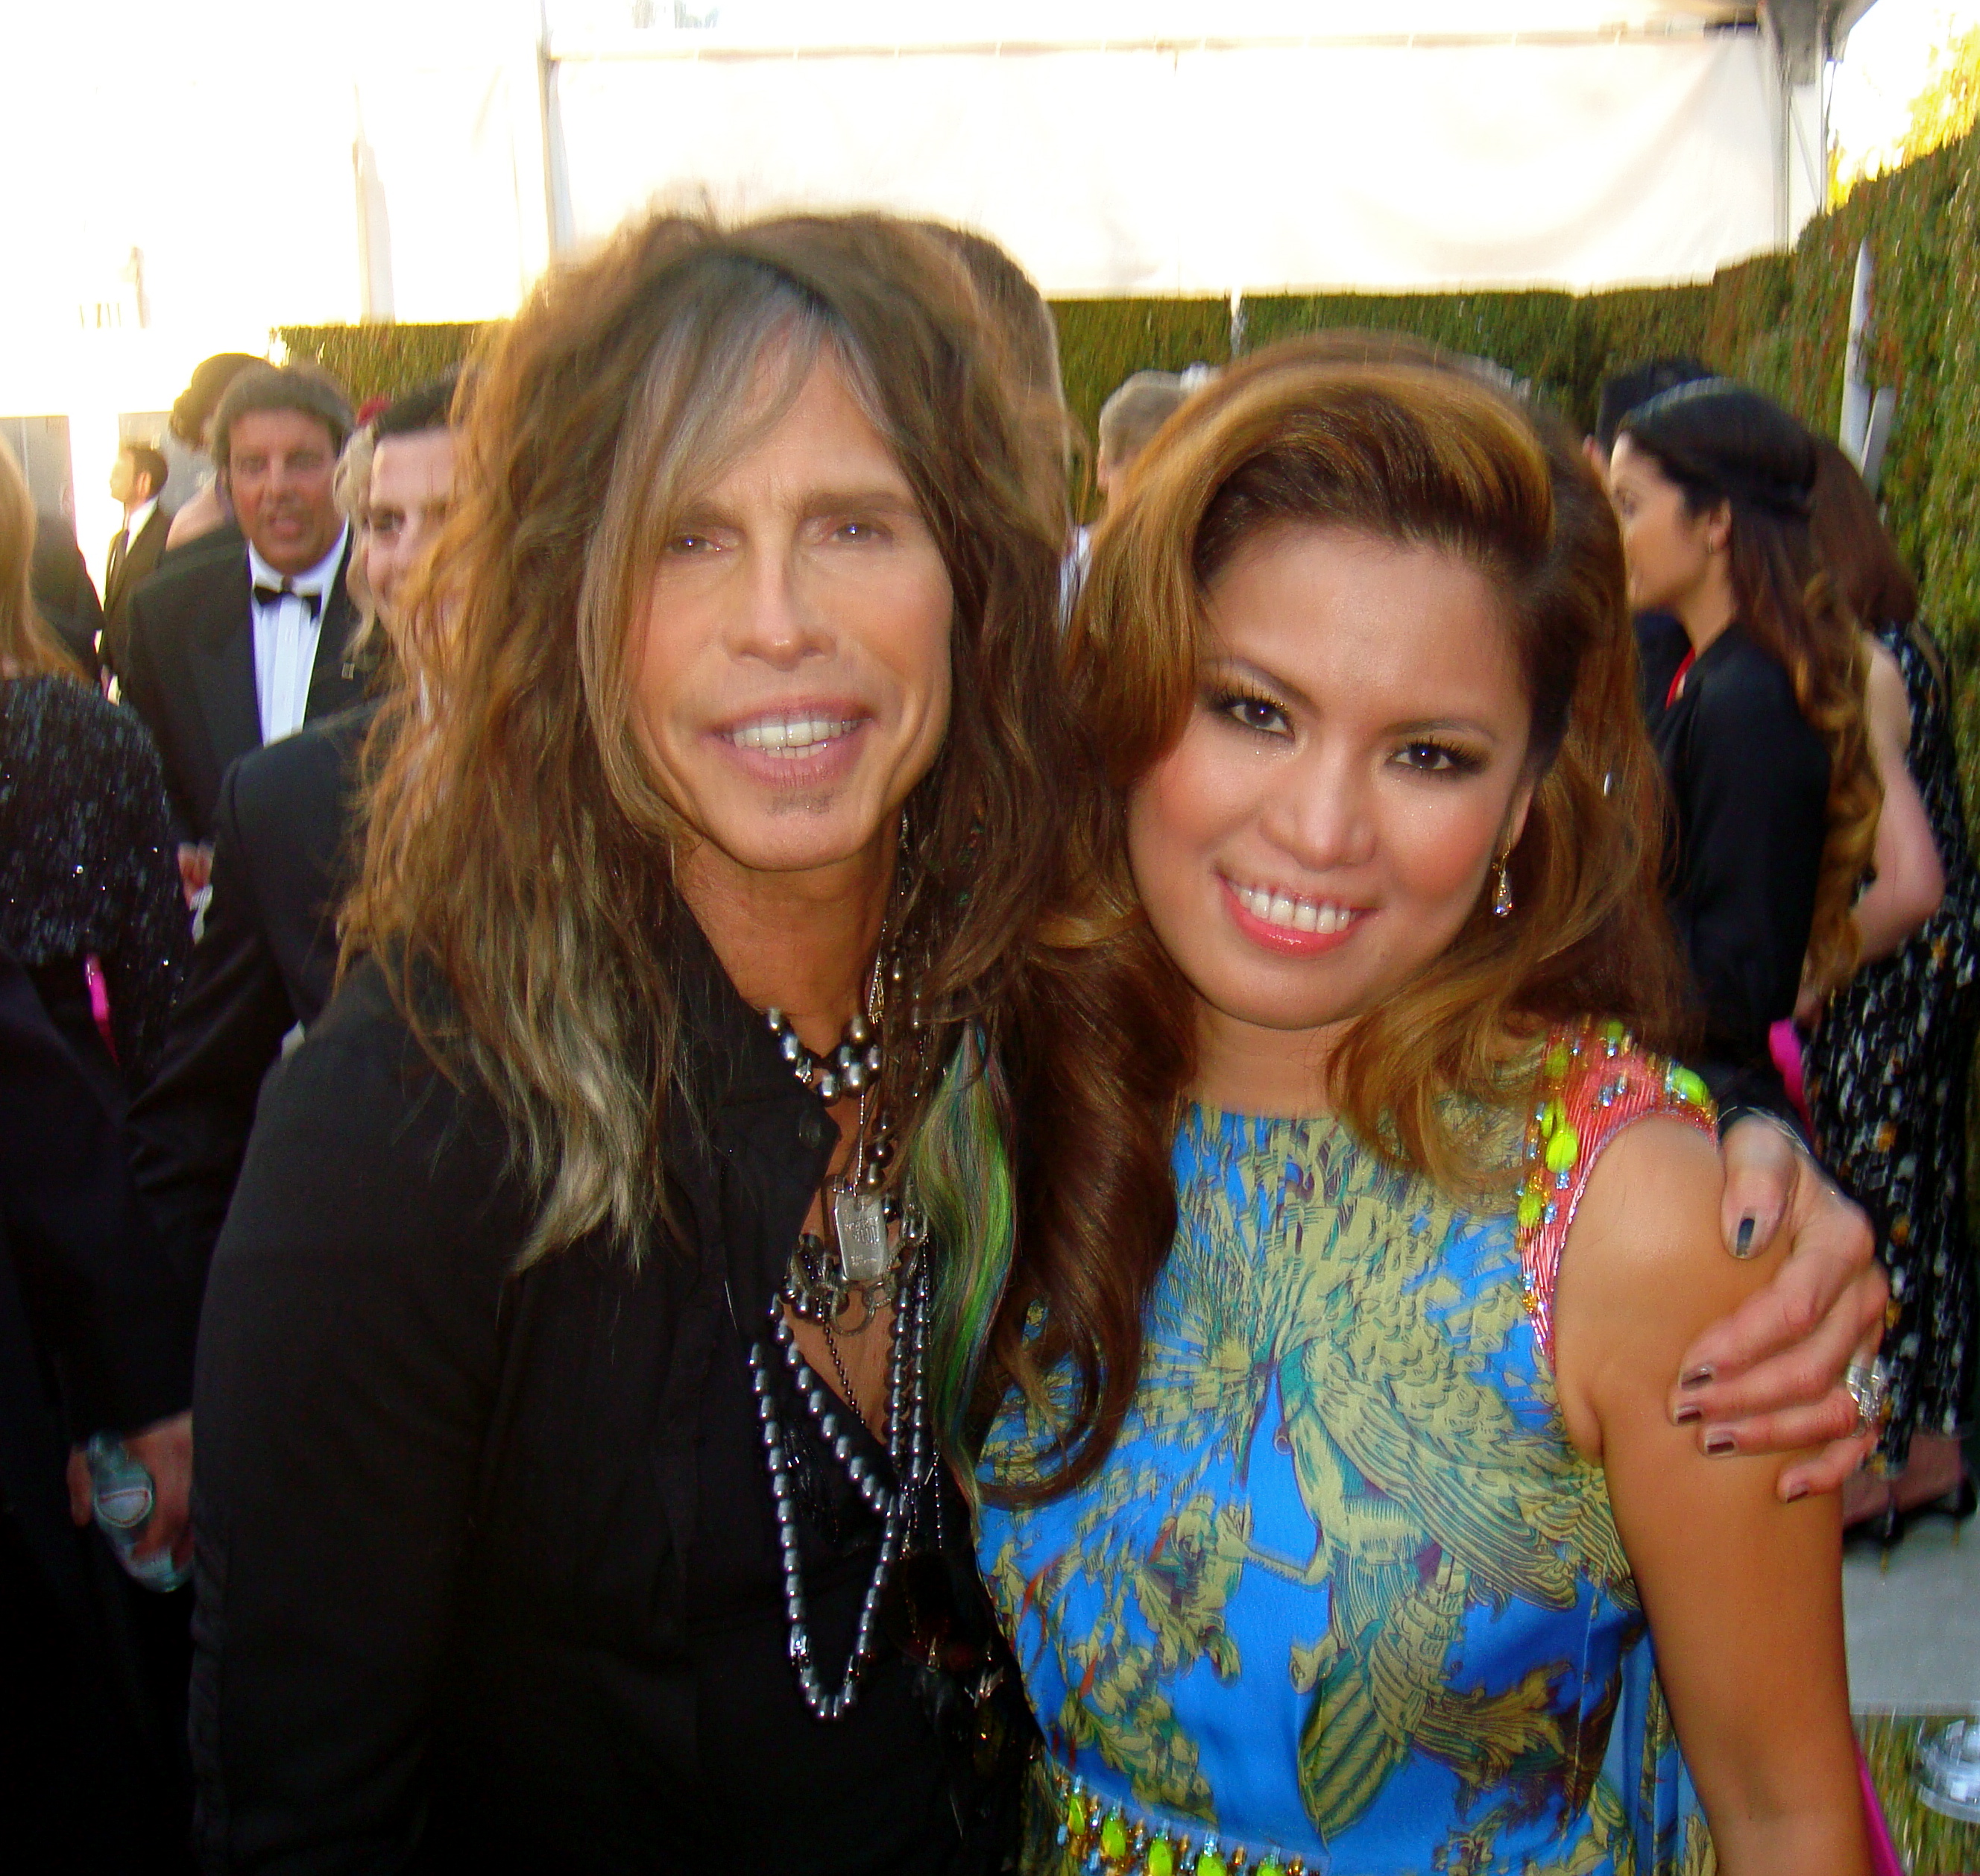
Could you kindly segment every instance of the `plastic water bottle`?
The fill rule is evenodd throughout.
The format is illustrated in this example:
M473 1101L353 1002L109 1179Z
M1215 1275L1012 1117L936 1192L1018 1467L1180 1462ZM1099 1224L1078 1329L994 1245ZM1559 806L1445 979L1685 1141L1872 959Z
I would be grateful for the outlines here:
M125 1571L144 1587L164 1593L178 1588L188 1579L189 1570L177 1562L168 1549L139 1562L131 1554L142 1539L155 1505L154 1482L147 1468L130 1453L121 1439L112 1433L98 1433L90 1439L85 1449L85 1462L92 1483L95 1521Z

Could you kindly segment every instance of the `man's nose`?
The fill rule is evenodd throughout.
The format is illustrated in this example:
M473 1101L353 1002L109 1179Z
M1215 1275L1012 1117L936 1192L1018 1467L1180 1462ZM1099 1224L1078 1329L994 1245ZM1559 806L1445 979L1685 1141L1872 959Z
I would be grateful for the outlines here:
M731 647L738 655L756 657L782 668L829 647L832 637L829 627L807 593L796 557L789 552L766 550L746 553L744 577L739 583L728 630Z

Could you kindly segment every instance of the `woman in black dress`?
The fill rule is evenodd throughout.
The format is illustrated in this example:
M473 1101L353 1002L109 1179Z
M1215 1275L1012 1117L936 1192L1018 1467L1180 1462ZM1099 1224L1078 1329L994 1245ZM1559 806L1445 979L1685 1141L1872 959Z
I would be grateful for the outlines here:
M1786 1112L1786 1091L1769 1049L1769 1029L1794 1013L1805 961L1831 982L1848 970L1855 952L1849 910L1870 857L1879 799L1862 710L1862 654L1855 627L1817 573L1807 520L1817 467L1813 439L1791 417L1756 392L1723 380L1703 380L1659 394L1626 417L1612 461L1611 484L1628 557L1632 603L1639 614L1645 708L1676 811L1676 857L1668 903L1698 990L1705 1032L1701 1070L1722 1105Z
M1917 618L1917 590L1856 471L1832 445L1824 445L1813 516L1816 548L1871 640L1870 707L1887 793L1874 880L1856 906L1865 959L1820 1010L1808 1048L1809 1099L1819 1155L1875 1222L1898 1316L1885 1349L1892 1373L1892 1416L1879 1454L1890 1483L1867 1480L1863 1512L1887 1548L1918 1515L1972 1516L1976 1495L1959 1444L1970 1423L1976 1320L1975 1271L1968 1227L1965 1169L1968 1076L1980 1018L1980 879L1969 847L1948 710L1945 668L1937 645ZM1899 842L1900 802L1920 827L1909 843Z
M9 453L0 444L0 941L29 971L49 1014L115 1111L145 1083L157 1059L172 1002L188 960L191 933L169 830L161 762L145 727L88 684L42 626L28 594L28 569L36 520L25 483ZM98 1015L107 1000L108 1036Z

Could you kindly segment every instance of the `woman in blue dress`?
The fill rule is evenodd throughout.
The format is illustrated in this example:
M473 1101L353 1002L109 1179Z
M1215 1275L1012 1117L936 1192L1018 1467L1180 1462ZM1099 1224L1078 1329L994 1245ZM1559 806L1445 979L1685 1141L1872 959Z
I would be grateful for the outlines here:
M1620 550L1600 493L1510 398L1451 372L1340 365L1298 348L1248 362L1163 437L1100 537L1068 663L1088 732L1110 757L1117 800L1091 829L1086 886L1038 964L1033 1019L1005 1056L1019 1143L1015 1269L988 1362L995 1408L980 1467L979 1556L1045 1736L1032 1810L1030 1867L1203 1875L1563 1871L1858 1872L1865 1866L1840 1631L1838 1508L1827 1495L1782 1502L1772 1462L1699 1452L1666 1376L1699 1328L1759 1288L1773 1259L1736 1263L1719 1251L1709 1103L1696 1076L1646 1051L1672 1043L1677 966L1656 903L1652 758L1637 719ZM1012 1233L979 1202L973 1248L992 1271Z

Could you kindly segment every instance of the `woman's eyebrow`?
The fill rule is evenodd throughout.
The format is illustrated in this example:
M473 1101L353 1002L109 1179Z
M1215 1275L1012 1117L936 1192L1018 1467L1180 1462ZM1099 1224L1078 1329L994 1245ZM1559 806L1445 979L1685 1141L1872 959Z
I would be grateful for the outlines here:
M1244 677L1279 694L1288 701L1309 710L1314 707L1311 699L1300 687L1274 672L1231 653L1212 654L1205 661L1206 667Z

